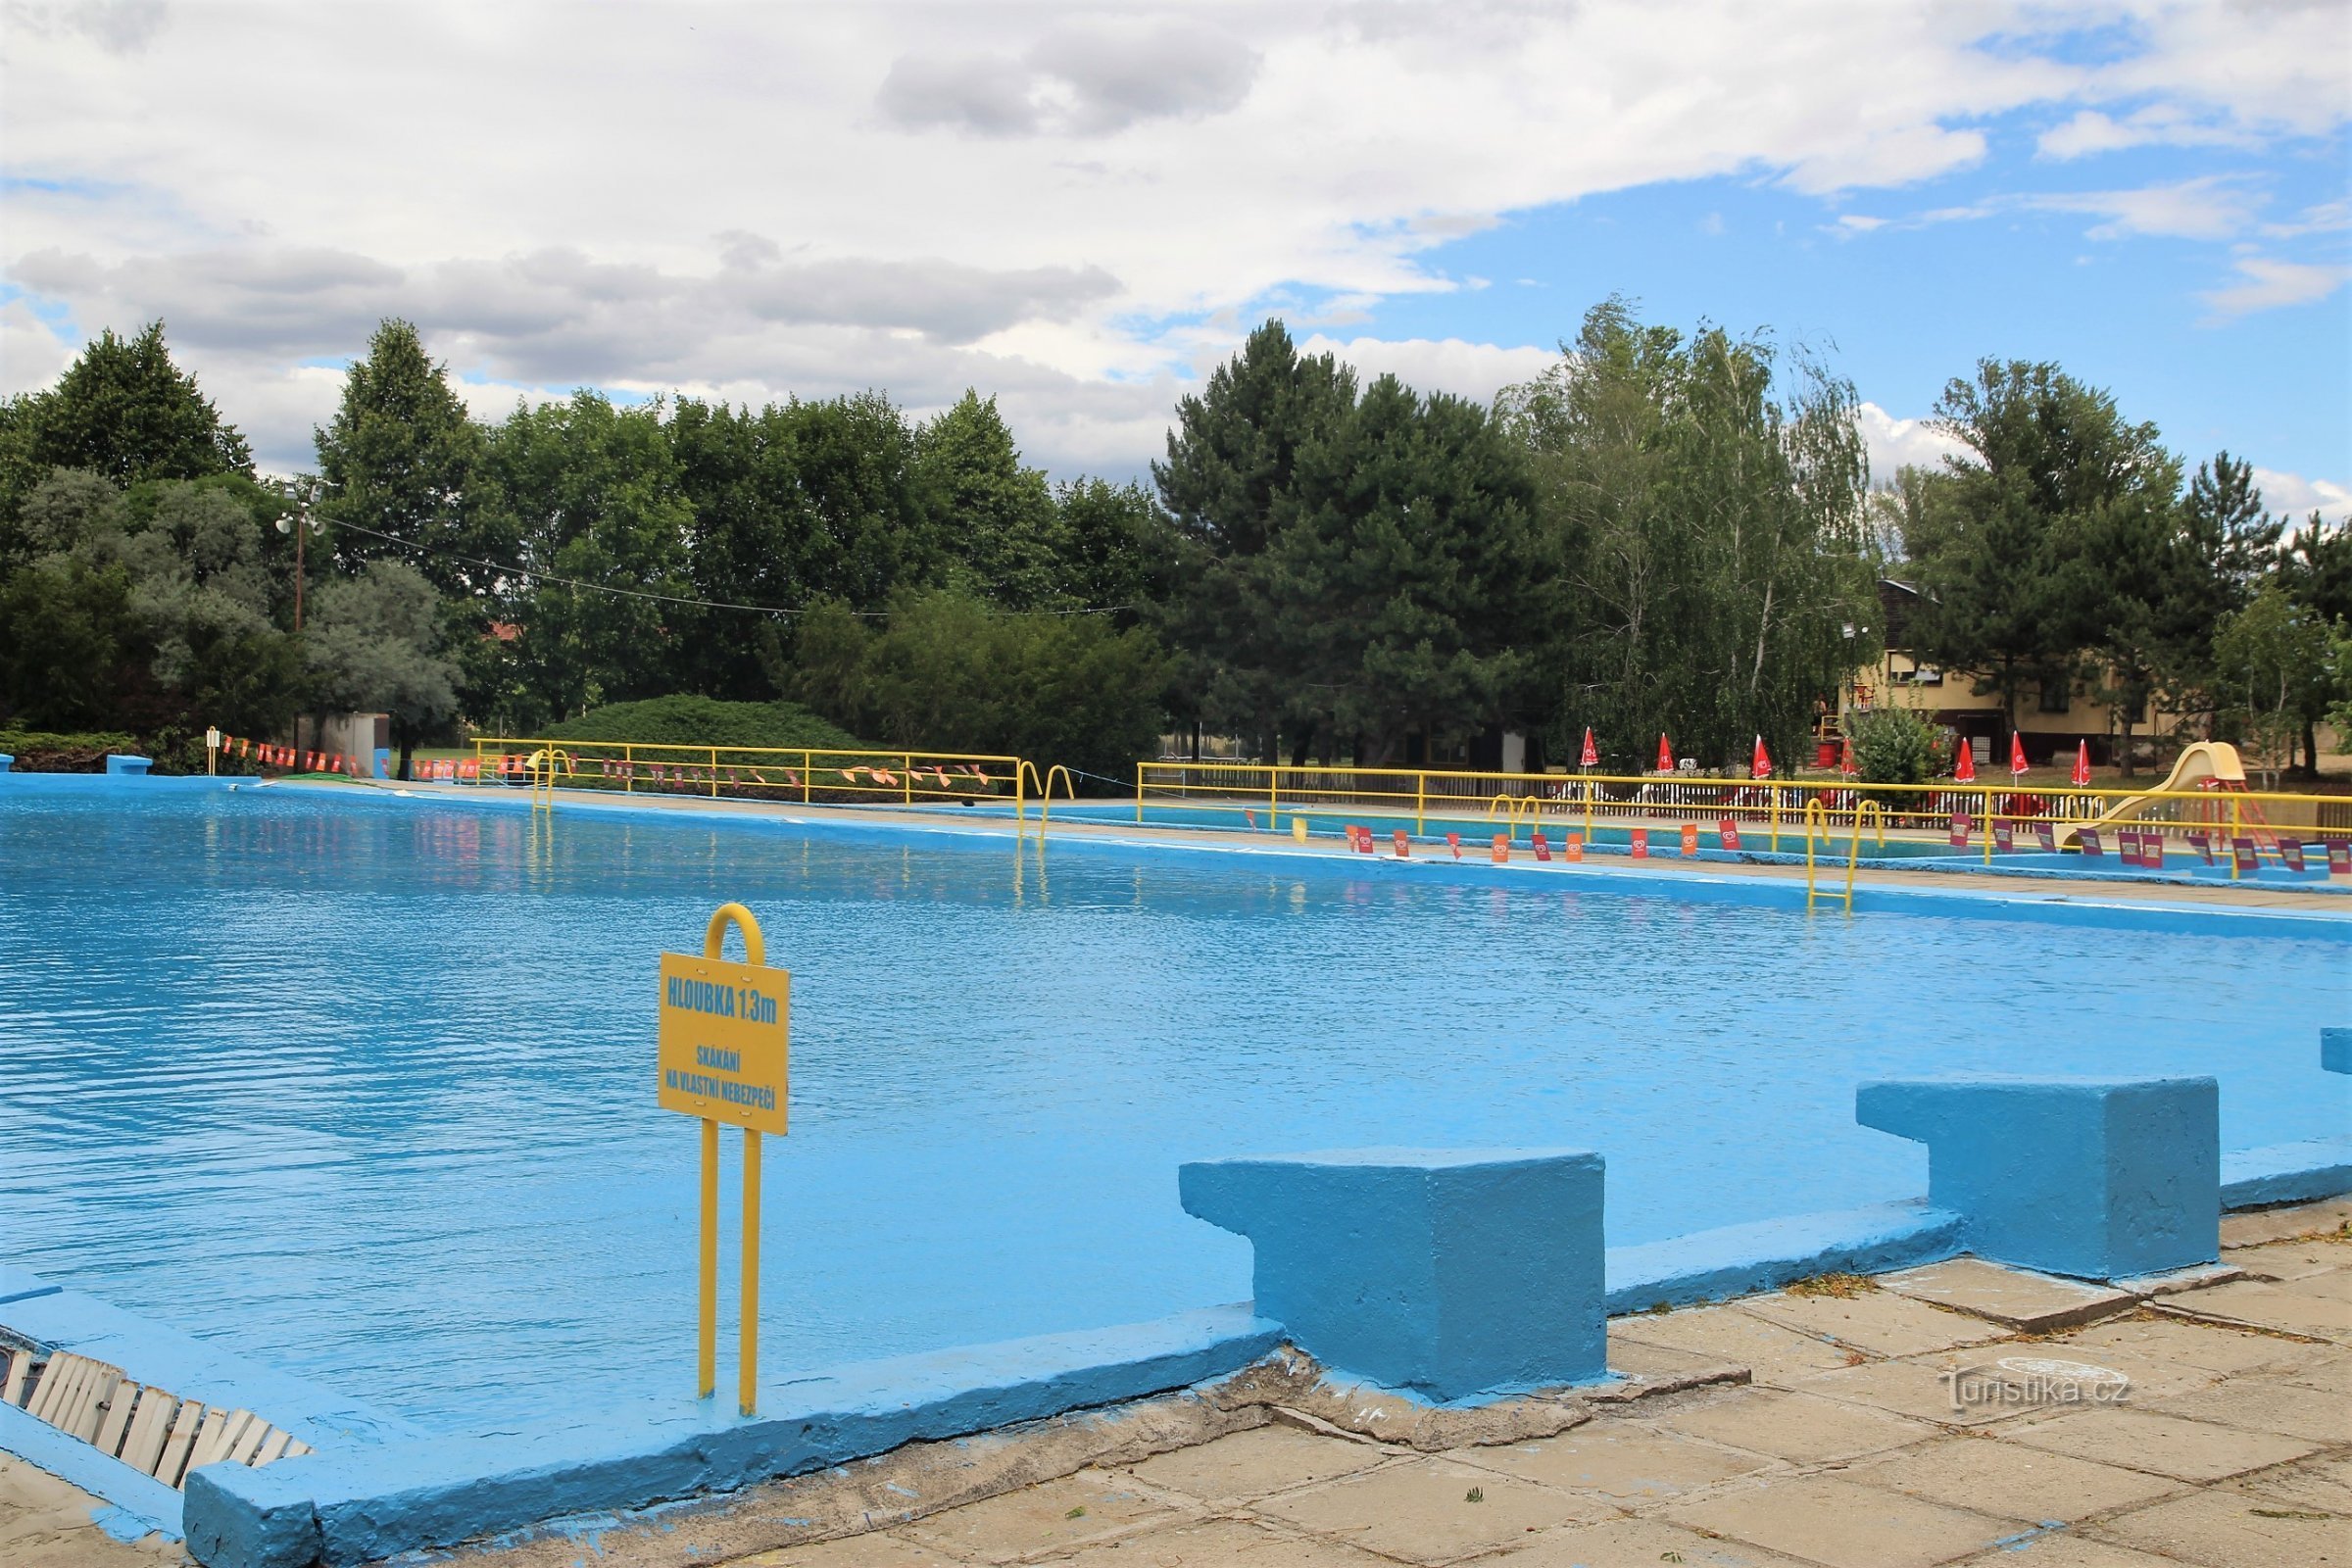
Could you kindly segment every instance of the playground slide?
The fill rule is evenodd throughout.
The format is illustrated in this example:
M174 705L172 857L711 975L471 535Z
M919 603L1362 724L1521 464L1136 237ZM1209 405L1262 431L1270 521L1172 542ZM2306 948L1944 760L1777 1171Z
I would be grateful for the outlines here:
M2126 797L2087 825L2102 830L2117 824L2134 821L2148 813L2153 795L2180 792L2243 792L2247 787L2242 761L2232 744L2201 741L2184 747L2165 780L2150 794ZM2190 813L2178 809L2185 803L2169 801L2155 803L2166 820L2184 820ZM2263 821L2259 810L2248 806L2241 819L2254 825ZM2079 833L2067 836L2068 848L2079 844Z

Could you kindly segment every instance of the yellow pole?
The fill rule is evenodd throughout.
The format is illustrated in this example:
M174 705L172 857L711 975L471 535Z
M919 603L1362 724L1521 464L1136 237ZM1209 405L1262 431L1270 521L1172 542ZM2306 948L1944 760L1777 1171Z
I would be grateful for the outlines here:
M1993 794L1988 786L1984 792L1984 859L1986 865L1991 865L1993 855L1992 817L1993 813Z
M1014 776L1016 801L1016 833L1019 825L1025 824L1025 778L1028 764L1025 759L1015 760Z
M907 754L902 758L905 765L902 777L904 792L903 805L911 806L911 784L912 776L911 754Z
M1269 765L1269 831L1279 829L1278 801L1279 774L1277 762L1270 760Z
M1593 782L1589 774L1585 777L1584 804L1585 842L1590 845L1592 841L1593 794Z
M633 745L624 745L623 768L624 784L624 793L633 793Z
M698 1364L697 1398L708 1397L714 1394L715 1374L716 1304L718 1247L718 1122L713 1118L702 1119L701 1226L699 1268Z
M811 760L812 755L811 751L804 750L804 764L801 771L804 805L809 804L811 798L812 772Z
M743 1176L743 1233L740 1297L739 1353L739 1414L748 1417L756 1414L759 1306L759 1286L762 1136L758 1130L745 1130Z
M1775 854L1778 850L1778 839L1780 835L1781 800L1778 784L1769 784L1768 788L1770 799L1770 848Z
M1806 910L1809 914L1815 906L1815 842L1813 810L1809 806L1805 815Z
M2240 803L2233 795L2230 804L2230 878L2233 882L2239 878L2239 863L2236 847L2241 821Z
M1416 837L1426 836L1425 808L1426 803L1426 772L1416 773Z
M1145 769L1148 764L1138 761L1136 773L1136 821L1140 826L1144 820Z
M710 796L715 799L718 794L718 750L713 746L710 751Z

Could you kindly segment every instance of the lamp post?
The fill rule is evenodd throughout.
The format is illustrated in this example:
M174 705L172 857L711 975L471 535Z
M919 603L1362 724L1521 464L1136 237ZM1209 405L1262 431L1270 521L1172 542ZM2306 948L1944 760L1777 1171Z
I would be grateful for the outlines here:
M293 629L298 633L302 630L306 572L305 558L305 538L308 533L323 531L323 521L313 516L307 499L297 495L295 503L297 510L291 518L281 515L275 522L280 535L291 534L295 540L297 557L296 565Z

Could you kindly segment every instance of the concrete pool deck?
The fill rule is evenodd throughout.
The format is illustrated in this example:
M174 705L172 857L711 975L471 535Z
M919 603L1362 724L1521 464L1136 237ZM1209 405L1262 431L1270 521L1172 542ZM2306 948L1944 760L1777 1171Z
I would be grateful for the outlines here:
M1365 1437L1326 1417L1375 1431L1376 1399L1352 1409L1239 1403L1208 1423L1166 1398L933 1445L628 1519L575 1519L534 1538L409 1557L474 1568L972 1568L981 1564L1418 1568L1613 1568L1669 1563L1743 1568L1915 1568L1973 1562L2077 1568L2343 1564L2352 1539L2352 1199L2226 1216L2224 1263L2241 1277L2150 1299L1965 1261L1818 1289L1610 1320L1610 1361L1657 1381L1654 1396L1580 1402L1553 1433L1490 1444ZM141 1568L181 1559L155 1537L125 1544L86 1522L95 1500L16 1461L0 1460L0 1553L27 1568ZM1956 1375L2007 1361L2007 1390L1955 1402ZM2116 1397L2052 1395L2051 1388L2106 1388ZM2050 1361L2102 1370L2052 1375Z
M2074 904L2150 909L2259 910L2331 917L2352 923L2352 907L2342 894L2307 891L2281 883L2153 881L2082 874L2062 878L2016 873L1863 866L1857 884L1859 890L1905 890L2029 905ZM811 805L667 794L564 789L556 793L557 810L667 812L687 816L724 816L748 821L893 825L1009 840L1042 831L1034 813L1023 828L1002 809ZM1047 820L1042 833L1050 840L1181 847L1287 858L1305 856L1359 863L1393 858L1386 842L1373 857L1349 851L1345 840L1321 833L1302 844L1271 832L1255 837L1226 829L1106 822L1067 817ZM1521 847L1504 870L1532 876L1576 873L1634 883L1724 879L1803 889L1803 867L1716 858L1687 863L1668 854L1641 862L1614 852L1597 854L1581 862L1538 862ZM299 780L263 786L331 793L367 789L446 803L527 808L526 791L477 785L356 783ZM1818 878L1823 897L1833 906L1841 901L1843 860L1825 857ZM1492 867L1485 852L1465 843L1462 864ZM1309 808L1312 815L1339 821L1349 813ZM1435 858L1428 845L1416 843L1417 858Z

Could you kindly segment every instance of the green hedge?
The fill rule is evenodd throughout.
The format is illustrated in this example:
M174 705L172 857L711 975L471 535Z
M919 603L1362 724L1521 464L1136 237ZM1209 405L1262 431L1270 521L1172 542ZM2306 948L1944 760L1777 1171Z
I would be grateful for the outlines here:
M98 773L105 771L105 757L110 754L147 755L134 735L117 732L62 733L33 731L0 731L0 753L14 756L14 769L26 772Z
M729 702L696 696L678 695L637 702L613 704L543 730L543 738L587 742L719 746L723 748L798 748L860 750L862 743L802 706L791 702L758 703Z

